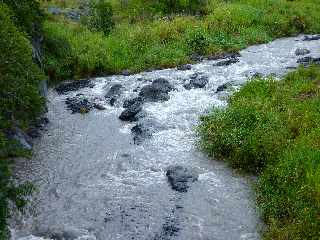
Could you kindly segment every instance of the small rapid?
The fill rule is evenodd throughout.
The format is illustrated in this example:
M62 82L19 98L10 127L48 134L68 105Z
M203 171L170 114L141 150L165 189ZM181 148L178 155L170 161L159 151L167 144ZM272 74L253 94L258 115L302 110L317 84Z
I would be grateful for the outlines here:
M21 182L30 181L37 187L37 191L30 197L32 201L23 214L14 216L11 221L12 240L41 240L46 239L63 240L203 240L251 240L260 239L261 223L255 205L251 182L248 178L235 173L224 163L207 158L197 147L198 137L195 131L200 116L207 113L214 107L226 107L228 97L250 78L255 75L280 77L298 66L297 60L307 56L320 58L320 40L304 41L302 36L276 40L270 43L250 47L240 52L240 56L232 56L233 61L222 63L227 59L206 60L182 70L172 69L159 70L127 76L118 75L91 79L89 84L76 90L59 94L54 88L48 92L48 111L47 116L50 121L42 137L34 141L34 154L31 160L19 159L15 170L17 180ZM142 88L159 78L168 80L174 89L168 93L169 97L166 101L144 102L136 120L132 122L122 121L118 118L124 110L123 104L126 100L138 97ZM80 96L92 102L101 110L93 108L86 114L71 113L66 104L66 98L72 99ZM106 101L105 94L117 83L121 89L112 102ZM189 79L205 79L205 86L197 87L185 87L193 82ZM307 49L311 52L304 56L298 56L295 49ZM179 183L171 183L168 179Z

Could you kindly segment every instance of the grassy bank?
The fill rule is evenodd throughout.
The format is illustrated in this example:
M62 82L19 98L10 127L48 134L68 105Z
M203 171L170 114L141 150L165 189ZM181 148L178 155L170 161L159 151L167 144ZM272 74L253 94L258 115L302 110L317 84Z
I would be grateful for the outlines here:
M47 21L45 25L45 34L47 45L47 56L46 61L47 71L52 79L60 79L89 76L99 74L119 73L123 70L128 69L134 73L145 69L163 67L172 67L176 65L191 62L190 56L195 53L203 55L215 55L224 52L234 52L253 44L266 42L279 37L295 35L302 32L307 33L315 33L320 32L320 6L317 0L291 1L281 0L257 0L209 1L201 15L193 16L187 12L166 14L153 8L145 2L155 2L151 1L136 0L127 6L120 6L117 1L113 1L115 26L109 35L90 31L85 25L78 23L71 23L66 19L54 17ZM71 7L76 3L72 1Z
M320 238L320 110L320 66L314 66L306 69L302 68L295 72L288 74L281 82L273 79L254 79L241 88L230 100L229 106L225 109L215 109L207 116L203 117L199 130L202 149L214 158L225 160L235 168L260 175L257 185L257 202L267 226L267 230L265 234L265 239L311 239L315 240Z

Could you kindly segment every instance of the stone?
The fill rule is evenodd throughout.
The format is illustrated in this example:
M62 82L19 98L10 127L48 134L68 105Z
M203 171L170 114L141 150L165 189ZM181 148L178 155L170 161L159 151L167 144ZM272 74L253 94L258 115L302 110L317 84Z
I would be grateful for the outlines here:
M123 111L119 117L120 120L124 121L128 121L132 122L137 120L137 115L142 109L142 103L140 102L135 102L135 103L131 105Z
M299 56L308 54L311 52L307 49L305 48L297 48L295 52L296 55Z
M65 94L72 91L76 91L83 88L92 88L94 87L94 83L93 83L88 79L85 79L81 80L76 80L74 81L61 83L60 85L55 88L58 94Z
M185 167L181 166L170 166L167 170L166 175L169 183L172 189L179 192L187 192L189 187L190 187L190 184L198 180L198 174L195 172Z
M192 69L192 65L188 64L184 64L186 65L181 65L177 66L177 70L184 71L191 70Z

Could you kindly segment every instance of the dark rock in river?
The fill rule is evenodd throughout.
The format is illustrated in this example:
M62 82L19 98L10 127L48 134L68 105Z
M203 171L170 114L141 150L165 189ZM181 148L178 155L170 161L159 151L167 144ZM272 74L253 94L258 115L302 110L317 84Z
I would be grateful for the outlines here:
M188 64L184 64L186 65L181 65L177 66L177 70L183 71L190 70L192 69L192 65Z
M67 106L67 109L71 110L73 114L76 113L88 113L94 106L94 104L92 103L86 98L82 95L78 95L78 96L70 98L67 98L65 102Z
M86 79L82 80L78 80L70 82L66 82L61 84L54 89L59 93L57 94L64 94L72 91L76 91L83 88L93 88L94 86L94 85L90 80Z
M298 48L297 50L296 48L295 54L298 56L309 54L310 52L308 49L304 48Z
M209 60L216 60L230 58L237 58L241 56L239 53L224 53L220 54L209 56L206 58Z
M237 63L238 61L239 63L239 59L237 58L229 58L231 59L224 60L217 63L212 66L226 66Z
M320 58L316 58L310 57L309 56L307 57L301 58L297 60L297 63L302 64L305 66L307 66L313 64L320 64Z
M136 121L137 119L137 115L142 109L142 102L137 101L124 110L119 117L120 120L125 121Z
M191 55L190 58L192 61L197 62L201 62L203 60L203 56L199 54L195 53Z
M320 40L320 35L315 35L313 36L304 36L303 42L304 41L309 41Z
M107 93L106 93L105 97L108 101L109 100L110 105L112 105L113 106L115 102L116 102L118 98L121 94L121 91L123 87L121 84L116 84L112 86L111 87Z
M161 78L153 81L151 85L147 85L142 88L139 94L139 95L143 100L148 102L165 101L169 100L169 98L170 98L168 93L174 89L174 87L166 80Z
M127 108L136 103L137 102L141 103L142 105L143 101L142 97L135 97L137 98L129 99L125 100L123 104L123 108Z
M224 84L223 84L219 86L218 87L216 91L216 93L223 91L224 91L233 85L229 82Z
M127 76L131 75L131 71L127 69L125 71L124 69L121 73L121 75Z
M192 89L193 88L203 88L207 85L208 81L209 81L207 76L204 76L192 75L190 81L188 83L184 84L184 87L188 90Z
M134 137L133 136L134 143L138 145L142 143L145 139L149 138L153 135L152 134L161 129L164 129L164 127L160 124L156 122L150 120L146 120L144 121L139 123L131 129L131 131Z
M168 179L168 181L173 190L180 192L187 192L187 191L190 186L190 184L198 180L198 174L195 172L189 169L182 166L170 166L167 170L166 175Z

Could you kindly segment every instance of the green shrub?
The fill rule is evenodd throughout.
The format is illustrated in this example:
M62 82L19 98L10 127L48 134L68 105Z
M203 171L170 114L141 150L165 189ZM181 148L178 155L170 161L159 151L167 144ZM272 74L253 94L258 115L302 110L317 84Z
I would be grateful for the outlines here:
M202 118L202 122L199 128L202 149L215 158L227 160L234 168L261 174L257 185L258 195L258 203L267 224L266 239L318 239L320 235L319 231L320 223L319 219L320 205L320 93L319 85L320 79L320 66L301 68L297 71L289 74L281 81L275 81L271 79L257 79L250 81L231 97L229 106L224 109L215 110L209 115Z
M91 15L89 18L89 26L91 30L100 31L107 35L109 34L114 26L113 15L112 5L108 2L104 0L100 0L96 1L92 1L90 5L91 11Z

